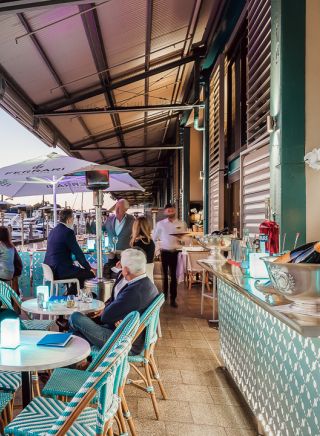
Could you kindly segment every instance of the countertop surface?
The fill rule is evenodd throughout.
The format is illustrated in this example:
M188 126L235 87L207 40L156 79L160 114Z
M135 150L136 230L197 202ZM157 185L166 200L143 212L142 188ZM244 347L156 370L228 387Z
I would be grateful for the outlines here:
M313 315L298 313L291 308L290 302L286 300L278 294L271 288L266 292L261 290L259 284L263 286L268 281L263 279L258 282L257 279L244 275L239 267L228 263L227 261L216 261L209 259L197 261L203 268L213 273L218 278L223 280L235 289L286 324L291 328L300 334L306 337L320 337L320 315Z

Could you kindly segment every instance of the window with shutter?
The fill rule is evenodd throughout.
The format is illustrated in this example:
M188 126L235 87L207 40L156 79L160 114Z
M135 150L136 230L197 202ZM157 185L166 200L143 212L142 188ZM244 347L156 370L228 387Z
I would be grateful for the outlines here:
M210 80L210 94L209 103L210 107L209 130L209 174L210 178L209 183L209 231L217 230L224 226L224 211L223 202L224 182L223 178L224 170L224 134L223 130L224 118L224 61L223 56L220 56L213 70Z
M248 146L251 146L255 143L268 136L266 125L270 104L270 79L271 57L271 0L248 0L248 96L247 105L248 109L247 118L247 130Z
M242 228L248 228L251 235L259 233L259 225L264 218L265 204L265 199L270 197L270 175L269 134L267 130L267 119L270 109L270 79L271 57L271 0L248 0L248 71L247 104L247 149L241 156L242 203Z
M259 232L259 226L265 217L265 201L270 195L270 174L269 151L269 145L266 140L267 144L252 151L242 156L242 224L242 228L247 228L251 236L253 236Z

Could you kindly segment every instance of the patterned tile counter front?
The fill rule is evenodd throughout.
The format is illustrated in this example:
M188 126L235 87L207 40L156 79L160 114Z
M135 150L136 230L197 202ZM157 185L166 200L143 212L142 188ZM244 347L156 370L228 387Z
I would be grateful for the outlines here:
M265 296L257 294L256 289L249 289L248 278L241 276L240 270L236 271L230 265L220 266L207 263L206 268L216 275L219 305L219 323L222 355L226 367L232 376L255 415L259 420L266 434L281 436L320 436L320 331L318 320L307 317L308 321L299 318L293 319L285 314L277 311L275 306L267 304Z

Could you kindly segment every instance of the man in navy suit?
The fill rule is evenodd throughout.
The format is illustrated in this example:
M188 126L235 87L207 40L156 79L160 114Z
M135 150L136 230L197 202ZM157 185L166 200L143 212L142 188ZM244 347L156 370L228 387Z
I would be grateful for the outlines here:
M119 275L110 299L100 314L100 322L98 324L92 319L78 312L73 313L69 320L71 331L77 335L81 336L88 340L91 344L101 348L112 334L118 324L132 311L138 311L141 315L158 295L158 291L156 287L146 275L146 257L142 250L132 249L126 249L121 254L122 276ZM138 354L142 351L144 342L144 331L137 339L133 345L132 350L133 354Z
M53 271L54 277L56 279L78 278L80 283L80 288L83 288L85 280L93 278L95 275L90 265L87 261L77 241L73 228L73 221L74 223L73 212L71 209L63 209L60 213L59 219L60 223L49 233L46 256L45 255L44 263L50 266ZM68 289L68 294L76 294L76 286L72 284ZM74 265L72 254L81 266L81 267Z

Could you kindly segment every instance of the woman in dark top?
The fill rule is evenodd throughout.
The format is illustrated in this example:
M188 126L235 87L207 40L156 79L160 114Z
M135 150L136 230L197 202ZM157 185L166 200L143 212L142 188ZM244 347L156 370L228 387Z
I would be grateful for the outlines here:
M9 230L5 227L0 227L0 280L4 281L9 282L15 277L20 276L22 272L22 263L20 257L15 248L11 240Z
M148 221L145 217L141 216L136 219L133 224L132 231L130 246L134 248L140 248L145 252L147 260L147 264L150 264L154 262L155 245L151 237L151 227Z

